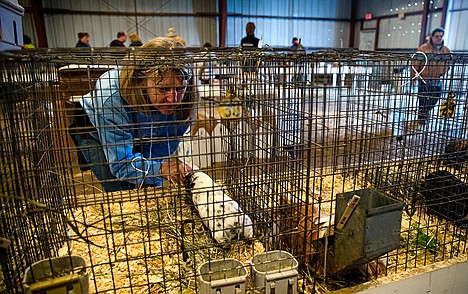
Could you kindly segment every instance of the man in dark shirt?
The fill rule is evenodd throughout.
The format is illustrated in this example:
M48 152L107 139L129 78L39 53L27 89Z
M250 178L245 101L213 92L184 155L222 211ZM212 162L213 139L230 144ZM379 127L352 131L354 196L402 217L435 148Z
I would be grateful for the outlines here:
M89 34L86 32L79 32L78 35L79 40L78 41L75 47L78 48L88 48L90 47L89 40Z
M127 39L127 35L126 32L118 32L117 37L116 39L111 42L110 47L125 47L125 43Z
M246 32L247 36L242 39L241 42L241 47L244 47L257 48L260 40L259 39L255 37L255 25L253 22L249 22L246 26Z

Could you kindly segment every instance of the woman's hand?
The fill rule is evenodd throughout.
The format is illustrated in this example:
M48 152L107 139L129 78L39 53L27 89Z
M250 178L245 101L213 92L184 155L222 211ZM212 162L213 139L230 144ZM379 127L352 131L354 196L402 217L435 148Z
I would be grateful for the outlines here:
M184 182L185 177L188 173L192 171L192 167L184 163L177 159L174 159L176 160L164 162L161 166L160 171L161 176L165 177L167 180L177 182L175 183L183 184Z

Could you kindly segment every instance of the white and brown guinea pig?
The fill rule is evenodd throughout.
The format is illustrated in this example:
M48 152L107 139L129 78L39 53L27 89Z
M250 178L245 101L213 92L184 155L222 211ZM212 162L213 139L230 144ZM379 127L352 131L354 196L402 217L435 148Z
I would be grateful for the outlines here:
M187 191L191 194L193 203L198 211L201 218L210 231L213 238L220 244L228 244L232 239L249 238L253 238L253 230L252 221L249 216L243 213L237 202L232 199L223 192L222 188L218 185L206 174L202 172L197 171L188 174L185 179Z

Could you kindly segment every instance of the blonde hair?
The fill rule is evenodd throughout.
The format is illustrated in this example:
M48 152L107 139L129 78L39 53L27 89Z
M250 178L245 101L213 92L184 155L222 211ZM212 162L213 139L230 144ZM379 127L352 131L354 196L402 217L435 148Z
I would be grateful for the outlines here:
M195 117L196 105L199 100L199 94L192 73L191 65L185 61L185 56L176 55L183 60L177 59L173 55L168 58L157 58L172 51L172 49L185 48L180 42L164 37L157 37L147 42L138 50L131 52L125 61L129 65L124 65L120 71L119 82L121 96L135 110L145 113L151 113L154 108L150 105L146 94L147 82L147 77L153 77L157 79L157 83L161 82L163 78L163 73L169 70L174 70L180 72L182 78L188 82L187 89L182 102L176 107L175 114L176 118L184 120Z
M141 42L141 39L135 31L134 33L130 34L129 37L131 41L131 42L135 43L137 42Z
M255 24L252 22L248 22L246 26L246 34L249 35L254 35L255 29Z

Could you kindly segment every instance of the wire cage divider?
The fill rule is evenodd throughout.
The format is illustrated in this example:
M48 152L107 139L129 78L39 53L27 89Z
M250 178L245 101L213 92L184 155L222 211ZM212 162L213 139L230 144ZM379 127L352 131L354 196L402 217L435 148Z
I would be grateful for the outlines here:
M468 56L463 54L435 55L347 50L319 50L311 52L291 52L273 48L244 51L238 48L130 49L51 49L3 53L0 68L0 163L1 167L0 216L0 290L16 294L46 279L54 280L71 274L86 278L89 293L205 293L213 279L240 278L242 292L266 283L256 279L268 270L293 273L291 288L301 293L323 293L386 275L397 274L419 266L466 255L468 202L467 173L468 146L466 105ZM346 262L333 259L350 246L361 251L356 259ZM396 228L390 244L375 245L384 240L382 233L389 227ZM339 241L343 234L354 234L353 244ZM354 211L343 195L357 196ZM47 266L32 266L45 259ZM398 210L380 208L390 204ZM379 217L389 223L374 222ZM67 269L53 269L63 264Z

